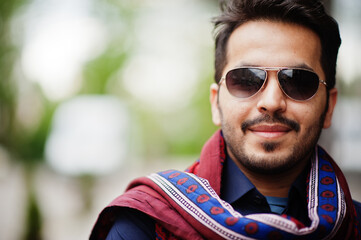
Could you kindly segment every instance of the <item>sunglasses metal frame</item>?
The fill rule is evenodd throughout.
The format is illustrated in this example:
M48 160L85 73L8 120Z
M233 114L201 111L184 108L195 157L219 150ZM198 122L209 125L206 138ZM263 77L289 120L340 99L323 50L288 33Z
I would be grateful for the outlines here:
M231 69L223 76L221 78L218 83L219 87L221 85L223 81L226 83L226 75L231 71L238 69L259 69L264 71L266 75L263 83L259 90L258 90L253 94L251 96L245 97L239 97L232 95L227 86L227 84L225 84L227 91L234 97L240 99L247 99L252 97L256 95L263 89L266 82L267 82L268 76L268 72L271 71L276 71L277 73L277 81L280 88L285 95L289 98L295 101L299 101L301 102L309 100L315 96L318 90L318 87L315 93L310 97L306 99L302 100L295 99L288 95L283 89L280 83L278 76L279 72L283 70L302 70L310 72L315 74L318 78L319 83L321 83L326 86L326 89L328 87L327 83L319 78L318 74L313 71L309 69L304 68L300 68L280 67L239 67L237 68Z

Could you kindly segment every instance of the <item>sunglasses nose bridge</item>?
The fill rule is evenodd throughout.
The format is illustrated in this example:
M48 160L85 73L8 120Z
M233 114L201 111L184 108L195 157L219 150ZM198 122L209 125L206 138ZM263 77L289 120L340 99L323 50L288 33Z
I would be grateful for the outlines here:
M280 79L280 75L279 75L283 69L284 68L275 68L269 67L271 68L266 68L262 69L266 72L266 77L264 85L263 84L262 89L266 87L268 81L269 83L270 79L270 77L276 81L279 89L282 93L285 96L291 98L285 91L281 83Z
M259 112L266 112L272 114L276 112L283 112L286 110L287 106L286 100L287 98L283 91L280 87L278 83L276 83L277 79L272 78L274 77L269 77L269 78L266 85L265 85L260 93L259 97L257 98L257 102L256 106Z
M262 87L262 90L266 88L269 84L269 82L275 80L277 82L278 86L283 92L282 87L280 83L278 75L280 71L280 69L271 68L267 68L262 70L266 71L265 72L265 81Z
M271 68L273 69L264 69L265 73L265 81L261 89L263 95L265 95L261 97L269 98L269 101L275 101L280 100L288 96L284 93L284 91L280 83L278 75L280 71L280 69L275 69Z

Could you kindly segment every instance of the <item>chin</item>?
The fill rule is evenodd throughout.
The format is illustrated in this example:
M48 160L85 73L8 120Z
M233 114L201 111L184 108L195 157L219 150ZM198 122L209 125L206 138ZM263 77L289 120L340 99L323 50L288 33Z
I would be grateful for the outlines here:
M245 167L249 170L255 173L270 175L279 174L284 173L295 167L296 164L297 166L298 161L281 159L264 158L262 159L256 159L249 161L243 161L242 164Z
M242 156L237 157L239 162L247 169L253 172L263 174L277 174L284 173L292 169L298 165L302 159L296 157L290 152L286 148L283 152L280 148L276 148L271 151L269 145L266 150L263 148L256 151L251 151L254 153L247 154L247 153Z

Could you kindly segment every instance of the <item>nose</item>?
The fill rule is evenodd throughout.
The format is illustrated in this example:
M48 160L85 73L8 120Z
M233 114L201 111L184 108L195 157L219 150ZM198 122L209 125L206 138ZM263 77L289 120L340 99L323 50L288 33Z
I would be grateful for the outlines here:
M275 113L281 113L285 111L287 106L286 101L287 96L284 94L278 83L277 76L277 72L275 71L270 71L269 70L267 79L265 84L259 95L259 98L257 104L257 109L262 113L267 113L271 115Z

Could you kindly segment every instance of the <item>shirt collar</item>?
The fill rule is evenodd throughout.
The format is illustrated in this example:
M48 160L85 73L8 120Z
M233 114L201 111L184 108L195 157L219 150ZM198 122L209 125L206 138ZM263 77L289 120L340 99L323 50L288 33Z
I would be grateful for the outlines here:
M311 165L311 163L309 162L301 173L296 179L293 183L289 192L289 193L288 197L290 198L298 194L297 197L305 198L303 197L307 195L307 183L306 185L307 179Z
M246 194L251 191L258 191L248 178L244 174L239 168L233 160L227 155L226 162L225 160L222 178L221 198L227 202L231 204L241 198ZM310 166L307 166L303 172L297 177L294 183L293 183L289 192L289 198L293 199L297 196L302 198L302 197L306 196L307 192L306 187L306 180L308 172Z
M243 196L250 191L256 189L254 185L250 181L239 168L231 158L227 154L227 159L226 159L223 171L222 178L222 182L221 195L222 199L231 204Z

